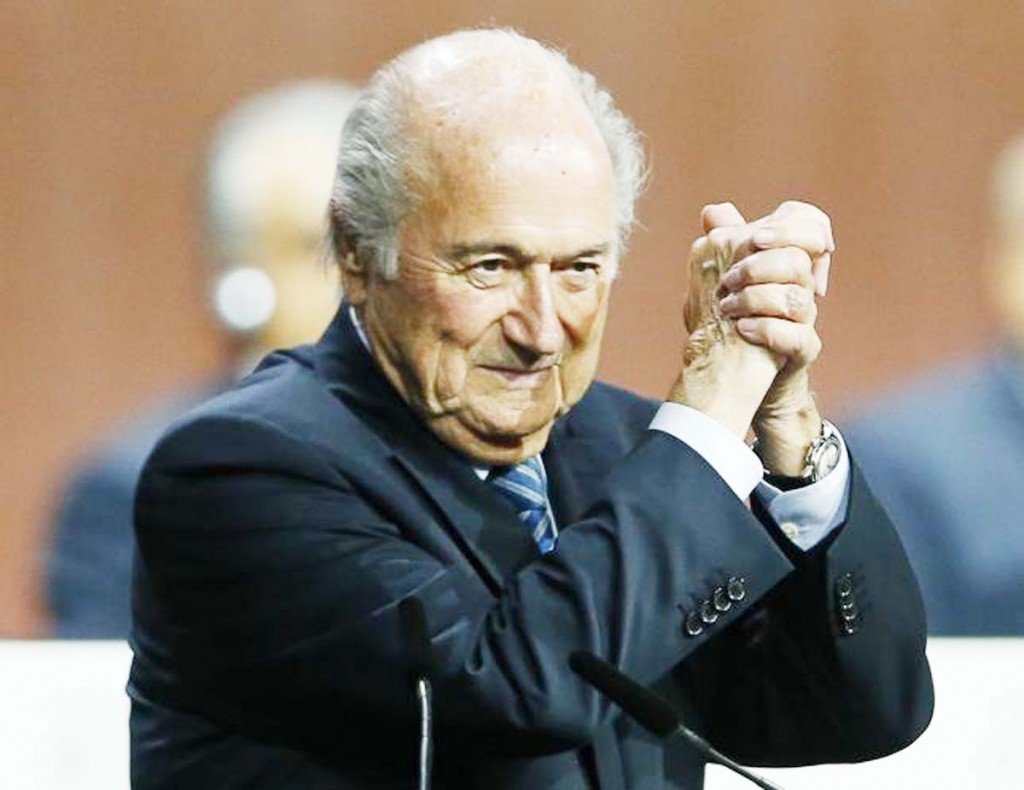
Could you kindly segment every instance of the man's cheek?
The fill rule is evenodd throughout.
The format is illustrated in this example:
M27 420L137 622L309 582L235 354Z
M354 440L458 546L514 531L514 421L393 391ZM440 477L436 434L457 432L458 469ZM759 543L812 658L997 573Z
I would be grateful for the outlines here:
M603 312L590 315L586 322L572 337L572 345L559 369L562 388L562 397L566 407L574 405L583 395L595 377L600 355L601 343L605 321Z
M593 342L600 343L607 312L608 284L603 282L593 289L574 294L567 295L560 304L560 318L575 346L585 346Z
M560 368L561 397L563 402L562 407L563 412L577 403L593 380L596 370L597 353L581 353L574 356Z
M467 383L469 369L466 354L453 350L442 350L437 357L435 364L435 395L442 409L446 411L455 408L462 402Z

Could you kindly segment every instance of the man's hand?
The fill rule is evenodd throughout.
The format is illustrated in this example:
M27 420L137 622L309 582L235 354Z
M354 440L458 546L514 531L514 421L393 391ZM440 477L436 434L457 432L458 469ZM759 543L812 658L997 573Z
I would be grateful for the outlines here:
M776 474L800 475L807 448L820 431L820 419L809 390L808 370L822 348L814 324L818 312L814 297L825 295L834 243L829 219L822 211L806 203L786 202L768 216L748 224L736 208L728 203L704 207L702 218L705 233L691 247L689 292L684 315L690 336L684 351L683 369L670 397L707 413L744 438L752 424L765 465Z

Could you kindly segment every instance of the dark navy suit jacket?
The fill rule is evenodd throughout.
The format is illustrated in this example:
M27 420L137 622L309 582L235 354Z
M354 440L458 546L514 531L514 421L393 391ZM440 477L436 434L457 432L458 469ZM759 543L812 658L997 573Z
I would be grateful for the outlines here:
M135 512L139 552L134 589L132 771L135 788L408 788L415 777L418 723L397 602L414 594L424 603L433 650L436 728L435 788L700 788L704 760L682 743L665 749L570 672L566 659L576 649L588 649L671 697L695 727L739 760L775 765L868 759L903 747L925 728L933 706L920 595L892 526L854 470L848 522L827 544L806 555L792 547L763 513L757 519L703 460L676 438L645 429L657 405L600 383L557 425L544 455L553 506L562 529L557 550L542 558L506 502L421 424L378 372L343 310L318 345L271 356L252 377L180 420L159 443L142 476ZM685 619L732 579L744 594L696 635L687 634ZM839 603L859 606L853 634L843 633ZM834 586L841 578L853 584L841 599Z

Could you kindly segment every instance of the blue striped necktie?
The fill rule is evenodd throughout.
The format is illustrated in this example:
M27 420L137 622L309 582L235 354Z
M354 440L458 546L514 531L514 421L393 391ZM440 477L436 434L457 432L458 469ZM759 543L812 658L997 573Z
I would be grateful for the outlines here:
M487 479L514 507L522 524L528 529L542 554L547 553L554 549L558 533L551 508L546 495L547 481L543 465L537 455L514 466L494 468Z

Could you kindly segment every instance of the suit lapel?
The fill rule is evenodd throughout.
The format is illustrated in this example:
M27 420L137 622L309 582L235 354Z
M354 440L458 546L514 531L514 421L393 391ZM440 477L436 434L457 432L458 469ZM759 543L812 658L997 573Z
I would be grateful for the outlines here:
M345 301L315 351L315 367L332 393L357 415L383 442L392 463L439 513L452 538L492 591L499 592L508 577L539 556L537 547L506 500L477 477L470 463L445 446L420 422L380 372L352 324ZM580 420L563 419L556 425L543 457L549 480L549 494L558 524L567 525L578 519L590 503L596 499L610 463L606 443L595 440ZM584 759L592 764L602 790L623 790L626 786L615 736L610 727L599 733L594 743L583 749Z
M590 504L600 496L602 484L615 457L610 458L607 442L596 438L588 433L578 420L572 419L573 414L559 422L553 431L547 447L542 455L549 480L549 495L559 527L573 523L581 518Z
M331 392L357 414L383 442L390 454L391 462L440 515L452 538L491 588L497 590L510 575L539 555L532 538L522 527L510 505L477 476L470 463L442 443L424 426L381 373L360 339L348 313L348 303L344 302L331 325L315 349L315 365Z

